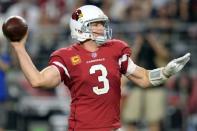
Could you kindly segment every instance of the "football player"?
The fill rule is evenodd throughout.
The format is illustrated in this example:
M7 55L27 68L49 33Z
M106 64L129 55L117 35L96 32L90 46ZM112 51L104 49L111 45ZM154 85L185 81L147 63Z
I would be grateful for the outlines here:
M189 53L177 59L172 60L167 66L151 70L147 70L142 67L137 66L130 57L131 55L131 48L124 41L116 39L111 39L112 35L112 31L109 25L109 19L100 8L92 5L85 5L74 11L70 20L71 37L79 41L78 42L68 47L62 48L57 50L51 54L48 66L41 71L37 70L25 49L25 45L28 33L20 42L12 42L13 47L15 50L19 60L21 68L33 88L53 88L62 82L69 88L72 99L70 107L69 127L68 131L117 131L121 129L120 118L120 100L121 96L120 83L120 79L122 74L126 76L130 80L143 88L154 87L163 83L171 76L180 71L189 60L191 55Z

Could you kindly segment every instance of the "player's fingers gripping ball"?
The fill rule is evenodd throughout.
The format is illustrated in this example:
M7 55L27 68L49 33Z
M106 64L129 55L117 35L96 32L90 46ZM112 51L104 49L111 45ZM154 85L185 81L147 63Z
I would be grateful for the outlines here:
M12 17L8 17L4 22L2 28L3 33L7 39L13 42L17 42L23 39L26 33L27 33L28 27L27 23L26 23L25 19L19 16L10 16Z

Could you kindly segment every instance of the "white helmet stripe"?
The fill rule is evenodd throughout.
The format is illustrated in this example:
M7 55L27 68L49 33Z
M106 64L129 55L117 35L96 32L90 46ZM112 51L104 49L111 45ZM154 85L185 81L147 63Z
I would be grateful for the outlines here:
M62 68L63 68L64 71L66 75L70 78L70 76L67 69L62 63L55 61L53 63L58 66Z

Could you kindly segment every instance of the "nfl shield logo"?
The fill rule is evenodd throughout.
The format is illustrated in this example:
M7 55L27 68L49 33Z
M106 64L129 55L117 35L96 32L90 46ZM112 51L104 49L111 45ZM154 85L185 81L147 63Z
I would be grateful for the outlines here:
M97 57L97 53L96 52L92 52L94 53L91 53L92 58L93 58Z

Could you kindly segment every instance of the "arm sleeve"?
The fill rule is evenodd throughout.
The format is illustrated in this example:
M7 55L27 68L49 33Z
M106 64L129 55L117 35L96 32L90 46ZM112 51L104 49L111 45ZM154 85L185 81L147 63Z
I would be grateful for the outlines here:
M66 78L69 78L70 77L67 69L65 65L63 59L62 61L61 57L57 56L51 56L49 61L48 65L52 65L56 66L60 73L61 77L61 81L62 81Z

